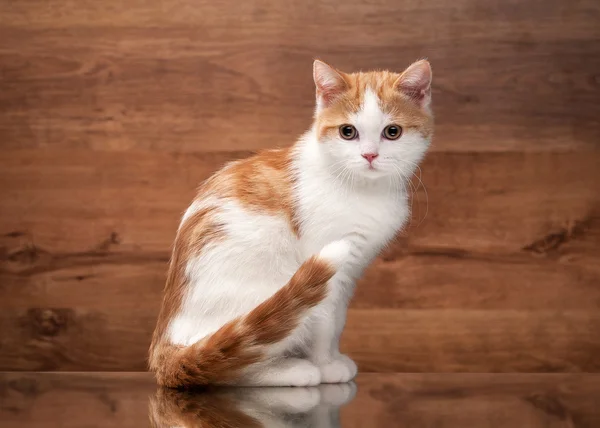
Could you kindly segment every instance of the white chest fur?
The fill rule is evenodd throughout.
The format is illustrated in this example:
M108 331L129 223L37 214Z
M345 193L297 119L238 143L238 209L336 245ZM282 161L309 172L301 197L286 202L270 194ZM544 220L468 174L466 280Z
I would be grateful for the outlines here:
M389 181L373 182L341 180L320 164L308 153L299 157L297 191L299 202L298 212L302 225L301 250L304 257L317 253L323 246L332 241L340 239L347 239L353 244L357 252L354 276L359 274L394 236L405 223L409 215L409 210L406 193L395 183Z

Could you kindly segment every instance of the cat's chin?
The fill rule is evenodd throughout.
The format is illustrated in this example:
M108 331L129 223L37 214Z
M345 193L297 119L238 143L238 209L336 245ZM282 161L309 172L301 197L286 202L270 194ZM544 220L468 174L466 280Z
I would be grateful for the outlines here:
M374 180L384 178L386 178L390 176L389 172L383 169L375 167L365 167L364 169L362 168L358 172L361 176L367 179L371 179Z

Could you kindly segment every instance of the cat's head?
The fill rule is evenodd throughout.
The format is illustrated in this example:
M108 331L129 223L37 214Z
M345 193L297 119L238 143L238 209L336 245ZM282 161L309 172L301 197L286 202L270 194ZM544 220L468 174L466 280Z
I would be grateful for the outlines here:
M333 171L341 176L351 174L373 179L394 176L406 179L411 176L430 143L433 132L433 116L430 109L432 72L429 64L425 59L414 63L401 73L382 71L345 73L317 60L314 64L313 75L316 87L317 106L315 113L315 131L317 140Z

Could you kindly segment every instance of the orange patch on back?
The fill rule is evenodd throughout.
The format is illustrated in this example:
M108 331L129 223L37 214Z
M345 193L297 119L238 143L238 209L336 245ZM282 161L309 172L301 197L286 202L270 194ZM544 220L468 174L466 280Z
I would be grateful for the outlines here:
M285 216L294 234L299 238L300 226L296 214L296 202L293 195L294 175L292 169L291 149L265 150L252 157L235 162L217 173L200 188L201 194L213 194L219 197L232 198L248 209L269 214L281 214Z

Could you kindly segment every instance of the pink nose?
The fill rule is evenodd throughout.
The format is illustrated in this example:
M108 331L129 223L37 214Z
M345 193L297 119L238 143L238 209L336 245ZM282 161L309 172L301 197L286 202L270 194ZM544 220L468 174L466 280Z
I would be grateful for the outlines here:
M374 159L378 157L378 154L376 153L364 153L366 154L362 154L362 157L366 159L369 163L372 163Z

